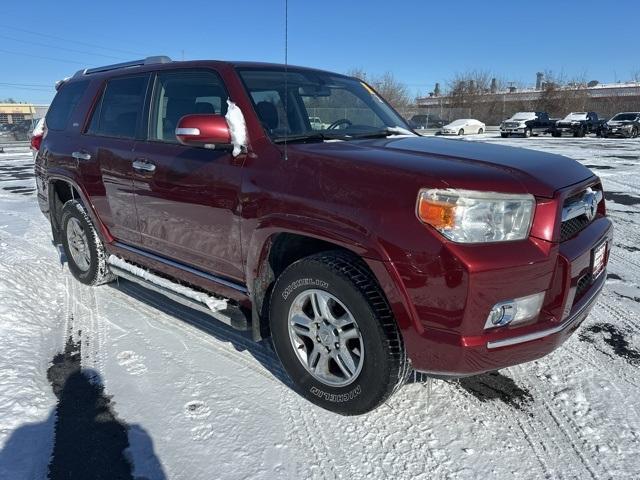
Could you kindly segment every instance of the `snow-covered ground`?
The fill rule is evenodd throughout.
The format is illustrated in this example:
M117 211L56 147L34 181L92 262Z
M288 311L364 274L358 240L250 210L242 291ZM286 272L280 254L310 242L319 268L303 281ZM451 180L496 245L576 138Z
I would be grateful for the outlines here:
M52 451L57 399L46 376L54 355L62 351L69 336L81 343L82 369L95 370L94 381L101 381L119 422L126 424L130 446L126 453L136 477L177 479L372 478L637 478L640 474L640 202L640 140L581 138L499 139L493 133L464 139L522 146L569 155L589 166L603 178L609 209L616 231L606 288L591 316L564 346L546 358L488 375L456 381L416 379L379 409L365 416L346 418L319 409L293 393L271 349L265 344L253 344L248 336L213 322L204 316L126 282L90 289L73 280L51 244L49 227L37 208L31 156L27 149L9 148L0 157L0 446L0 479L45 478Z

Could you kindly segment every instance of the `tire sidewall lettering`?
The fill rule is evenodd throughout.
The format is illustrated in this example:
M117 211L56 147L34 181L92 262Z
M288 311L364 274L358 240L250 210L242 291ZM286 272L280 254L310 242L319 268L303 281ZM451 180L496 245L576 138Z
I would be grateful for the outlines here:
M282 297L285 302L291 294L302 287L306 289L310 287L313 288L321 288L327 290L330 286L328 282L319 279L311 278L301 278L290 283L282 292Z
M361 394L362 390L361 386L359 384L349 391L343 394L336 394L327 392L317 387L313 386L309 389L310 393L326 401L335 403L339 403L351 401L357 397Z

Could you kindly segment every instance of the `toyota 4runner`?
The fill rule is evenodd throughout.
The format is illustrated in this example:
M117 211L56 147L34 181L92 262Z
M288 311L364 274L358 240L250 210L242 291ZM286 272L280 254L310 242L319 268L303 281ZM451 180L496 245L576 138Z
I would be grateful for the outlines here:
M82 71L57 85L57 94L46 117L46 129L36 161L38 200L51 225L54 243L62 248L75 279L91 286L111 281L118 276L143 285L238 329L249 330L256 340L271 338L276 352L299 392L317 405L344 414L363 414L381 404L406 380L413 369L438 376L457 377L491 371L540 358L562 344L587 316L603 285L612 235L599 178L578 162L562 156L489 144L419 137L370 85L351 77L312 69L259 63L208 61L174 62L163 56ZM328 124L318 131L308 120L320 108Z

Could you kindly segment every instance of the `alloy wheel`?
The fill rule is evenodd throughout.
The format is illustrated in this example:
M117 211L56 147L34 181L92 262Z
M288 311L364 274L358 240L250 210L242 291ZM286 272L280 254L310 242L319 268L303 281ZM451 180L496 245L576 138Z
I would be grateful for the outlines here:
M67 222L66 231L68 244L70 253L73 260L79 269L84 272L89 270L91 258L88 240L85 230L79 220L73 217Z
M364 344L362 336L354 317L345 305L333 295L323 290L310 289L302 292L297 296L291 305L288 318L288 330L291 343L298 359L308 372L317 380L327 385L338 387L346 386L355 380L361 372L364 358Z

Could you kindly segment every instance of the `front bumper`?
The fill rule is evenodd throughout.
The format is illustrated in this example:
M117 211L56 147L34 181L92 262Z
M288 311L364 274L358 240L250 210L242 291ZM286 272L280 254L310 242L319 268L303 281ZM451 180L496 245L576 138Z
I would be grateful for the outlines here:
M500 133L517 134L524 134L525 132L526 127L500 127Z
M631 136L632 128L618 127L608 127L602 129L602 134L620 136L628 137Z
M578 327L591 310L605 282L606 271L601 273L585 287L584 280L589 278L593 248L607 241L606 261L612 241L612 224L606 217L601 216L573 238L559 244L533 239L521 242L478 246L448 244L436 261L421 265L397 262L387 264L387 269L402 282L403 292L390 302L398 319L402 296L408 305L404 321L399 323L408 355L415 369L436 375L457 377L482 373L534 360L546 355L562 344ZM485 321L492 306L502 301L542 291L546 293L541 315L527 323L484 330Z

